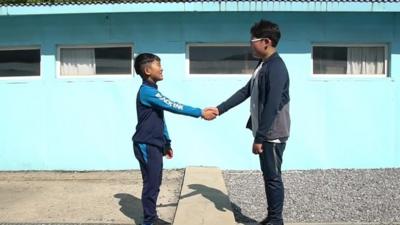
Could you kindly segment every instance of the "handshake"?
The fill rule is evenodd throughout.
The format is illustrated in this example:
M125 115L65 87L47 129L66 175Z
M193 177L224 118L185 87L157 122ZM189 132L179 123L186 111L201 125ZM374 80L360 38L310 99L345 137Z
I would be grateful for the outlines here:
M202 110L202 116L200 116L204 119L209 121L214 119L219 115L219 111L218 108L214 107L207 107Z

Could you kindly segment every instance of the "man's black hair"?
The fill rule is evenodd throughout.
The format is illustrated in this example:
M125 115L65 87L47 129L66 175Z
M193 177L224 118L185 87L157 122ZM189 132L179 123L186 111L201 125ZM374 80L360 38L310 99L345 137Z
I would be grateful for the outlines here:
M280 30L278 25L270 21L264 20L259 20L261 21L255 23L251 28L250 32L253 37L256 38L267 38L271 40L272 42L272 46L275 47L278 45L281 35Z
M135 58L134 67L137 75L138 73L142 78L146 78L143 76L145 76L144 71L146 64L151 63L155 61L161 61L161 60L157 55L150 53L141 53L143 54L140 54Z

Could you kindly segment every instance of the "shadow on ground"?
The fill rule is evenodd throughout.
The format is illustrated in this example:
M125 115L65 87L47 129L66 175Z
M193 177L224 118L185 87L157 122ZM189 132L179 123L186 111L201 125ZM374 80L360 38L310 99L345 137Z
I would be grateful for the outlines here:
M201 195L208 200L214 204L215 208L221 211L225 211L228 210L233 212L236 221L240 221L242 223L250 223L248 224L256 223L257 221L241 213L241 208L234 203L221 200L222 199L230 198L226 194L217 189L209 187L205 185L201 184L191 184L187 186L193 191L187 194L180 196L180 200L186 198L197 195ZM158 205L158 207L178 206L175 204L168 204L166 205Z
M142 222L143 218L143 210L140 199L132 195L125 193L119 193L114 195L114 197L119 199L119 205L121 206L120 211L126 216L132 219L133 219L135 224L139 224Z
M121 206L120 211L126 216L134 221L134 224L141 224L143 221L143 210L141 202L141 199L138 198L130 194L124 193L119 193L114 195L114 197L119 199L119 205ZM168 225L172 224L170 223L169 223L159 218L158 217L157 224Z

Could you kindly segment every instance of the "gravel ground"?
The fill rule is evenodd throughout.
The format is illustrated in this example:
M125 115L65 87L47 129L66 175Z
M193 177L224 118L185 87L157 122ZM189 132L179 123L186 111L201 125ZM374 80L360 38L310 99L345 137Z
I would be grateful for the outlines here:
M283 176L285 188L284 220L289 223L371 223L400 224L400 168L392 169L328 170L284 171ZM258 171L233 171L229 170L223 172L224 178L237 222L244 223L258 221L266 217L266 204L262 174Z

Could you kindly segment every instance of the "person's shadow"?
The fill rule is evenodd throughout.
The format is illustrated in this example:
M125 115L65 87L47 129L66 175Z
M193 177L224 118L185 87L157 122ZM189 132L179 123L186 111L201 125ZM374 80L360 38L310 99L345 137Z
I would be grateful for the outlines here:
M205 198L212 202L214 204L215 208L221 211L225 211L228 210L233 211L235 218L236 222L247 223L253 223L257 222L257 221L247 216L242 213L241 208L234 203L226 201L224 201L228 196L224 193L217 189L209 187L205 185L199 184L191 184L187 186L194 191L187 194L180 196L180 200L186 198L200 194L201 195ZM175 206L178 204L169 204L165 205L160 205L157 207L162 207Z
M133 219L135 224L139 224L142 222L143 218L143 210L142 206L141 201L140 199L132 195L125 193L119 193L114 195L114 197L119 199L119 205L121 206L120 211L126 216L132 219Z
M142 206L141 199L138 198L130 194L124 193L119 193L114 195L114 197L120 199L119 202L120 207L121 205L120 211L126 216L134 220L134 224L141 224L143 221L143 210ZM158 225L159 224L170 225L170 223L159 218L157 220Z

